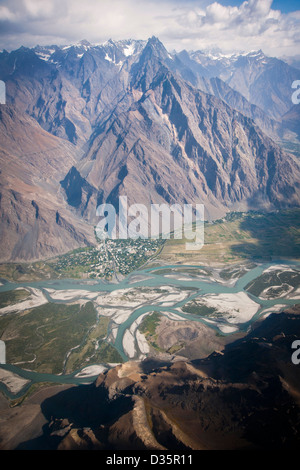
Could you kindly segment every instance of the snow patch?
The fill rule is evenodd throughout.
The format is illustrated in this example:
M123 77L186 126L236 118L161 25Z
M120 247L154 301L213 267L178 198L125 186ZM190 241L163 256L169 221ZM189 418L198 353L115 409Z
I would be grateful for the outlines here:
M105 60L109 61L110 62L114 62L112 58L107 54L109 53L106 53Z
M134 44L130 44L126 46L123 50L124 55L127 57L132 56L134 54L135 50Z

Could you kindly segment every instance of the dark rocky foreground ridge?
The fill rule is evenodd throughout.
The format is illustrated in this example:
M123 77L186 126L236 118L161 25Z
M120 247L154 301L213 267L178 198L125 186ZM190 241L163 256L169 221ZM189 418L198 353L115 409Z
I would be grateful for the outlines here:
M298 307L293 307L285 312L271 315L259 323L243 338L226 346L224 352L216 352L205 359L192 361L180 357L174 361L148 358L142 362L129 362L118 366L99 376L95 383L86 386L70 387L56 394L52 393L40 404L43 420L32 419L22 435L22 426L32 406L36 410L38 399L33 396L18 409L14 409L7 421L19 419L19 426L10 427L10 437L5 431L5 422L0 433L0 448L39 449L165 450L244 449L298 449L300 439L300 366L292 363L292 342L300 337L300 312Z

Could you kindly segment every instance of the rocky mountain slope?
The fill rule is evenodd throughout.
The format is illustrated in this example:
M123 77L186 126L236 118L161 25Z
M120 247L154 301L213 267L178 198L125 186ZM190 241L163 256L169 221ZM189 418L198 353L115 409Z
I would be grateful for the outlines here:
M59 181L65 173L76 160L76 149L68 142L53 136L42 129L37 122L26 114L22 114L9 106L0 106L0 165L1 171L0 178L1 232L0 257L2 261L39 259L46 256L50 257L62 252L68 251L84 244L94 243L93 228L79 219L72 213L61 192Z
M291 87L293 81L298 79L298 70L285 62L276 58L268 57L261 50L243 54L223 55L217 52L209 54L202 51L183 51L178 54L180 60L184 62L195 78L193 80L201 80L202 77L211 78L217 77L222 80L233 89L245 97L250 103L259 107L271 118L278 120L292 107L291 95L293 91Z
M138 201L145 204L162 202L173 203L205 203L206 218L213 218L230 209L265 209L298 204L299 167L297 162L261 132L252 120L233 110L215 97L200 92L174 76L167 69L159 68L153 79L148 77L149 66L142 79L152 83L143 92L143 82L138 81L131 93L127 93L128 107L123 111L124 103L116 107L109 119L95 131L88 151L77 167L82 177L95 188L100 186L103 191L103 200L116 204L118 195L127 195L130 203Z
M205 359L191 362L185 359L149 358L142 362L128 362L100 375L93 385L70 388L46 399L41 405L42 412L48 423L38 437L16 445L20 449L95 449L174 450L233 449L296 449L299 445L300 413L298 365L294 365L291 360L291 345L300 333L299 309L293 308L283 313L273 314L255 326L247 336L227 346L223 352L216 352Z
M217 60L199 53L170 54L157 38L153 37L146 41L109 41L102 45L91 45L86 40L73 46L24 48L9 53L5 51L0 54L0 78L6 82L8 107L12 106L22 115L29 115L41 126L39 132L46 132L51 148L53 135L59 138L62 152L53 157L63 161L58 174L48 173L49 158L44 159L45 154L33 151L29 160L25 152L21 162L34 170L30 178L60 198L56 211L60 214L58 207L63 207L70 214L69 223L75 228L71 239L78 243L89 243L91 226L97 224L96 207L103 202L117 203L119 195L127 195L129 204L136 203L201 203L205 205L207 219L220 217L230 210L271 209L299 206L299 164L293 156L284 152L269 136L276 138L283 130L277 119L284 113L284 133L295 132L293 120L289 116L292 106L280 106L290 92L290 81L294 76L294 69L281 61L266 58L262 53ZM45 239L37 238L36 221L28 216L25 225L19 211L21 224L8 223L6 213L11 203L6 201L2 206L4 224L3 251L2 259L29 259L63 251L74 246L73 242L59 243L65 237L50 231ZM12 115L10 128L2 121L2 149L9 156L11 142L23 136L17 117L15 129L13 120L16 113ZM32 145L34 150L40 138L32 134ZM53 226L45 211L44 215L45 225ZM262 85L258 88L258 82L268 88L263 101ZM32 244L40 247L28 249L27 242L30 238ZM53 188L49 187L49 174L53 176ZM276 110L269 106L270 99L277 105ZM20 184L18 189L22 200L24 190ZM6 244L11 230L13 243ZM261 95L253 95L253 89L261 90ZM50 242L52 235L57 240ZM59 224L54 225L59 231Z

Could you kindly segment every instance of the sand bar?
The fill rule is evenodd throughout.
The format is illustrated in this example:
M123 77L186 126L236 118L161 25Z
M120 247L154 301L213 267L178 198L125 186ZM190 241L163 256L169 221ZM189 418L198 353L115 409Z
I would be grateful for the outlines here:
M30 381L21 377L14 373L4 369L0 368L0 382L4 384L8 389L11 393L16 394L20 391L21 391L23 387L29 383L30 383Z

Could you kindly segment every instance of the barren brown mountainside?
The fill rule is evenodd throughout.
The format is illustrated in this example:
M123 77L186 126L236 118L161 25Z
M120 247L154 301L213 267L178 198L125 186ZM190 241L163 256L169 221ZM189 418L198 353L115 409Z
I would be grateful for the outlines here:
M173 203L205 203L206 218L217 217L229 210L265 209L289 207L299 204L299 167L295 158L287 154L258 128L252 120L237 112L215 97L196 90L163 68L158 71L144 93L142 84L127 93L128 107L123 111L124 103L117 107L107 121L96 130L90 142L90 148L77 166L78 173L92 186L103 190L103 200L114 203L119 195L127 195L131 203L139 201L145 204L162 202Z
M2 261L39 259L46 256L50 257L62 252L68 251L82 245L94 242L93 228L82 222L70 209L64 199L59 184L60 179L68 169L75 162L76 150L71 143L53 136L42 129L34 119L17 111L12 107L4 105L0 109L0 158L1 172L0 176L1 232L0 257Z
M179 203L205 204L205 219L217 218L232 210L271 210L299 206L299 163L293 155L285 152L274 140L283 135L296 135L291 117L292 103L281 106L288 94L295 74L293 68L281 61L267 58L261 53L212 61L201 53L170 54L156 37L145 41L111 41L94 47L85 40L74 46L23 48L9 53L5 51L0 54L0 78L6 82L8 105L3 105L1 114L2 182L1 215L2 219L1 260L33 259L64 252L77 246L92 243L92 227L97 223L96 208L100 203L109 202L117 205L119 195L126 195L129 203ZM261 109L258 105L258 96L253 89L259 81L262 93L262 80L271 94L266 93L266 102ZM267 104L273 96L278 106L267 113ZM38 187L40 193L31 193L26 185ZM283 125L280 119L284 113ZM15 148L18 141L17 157Z

